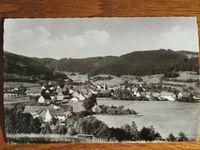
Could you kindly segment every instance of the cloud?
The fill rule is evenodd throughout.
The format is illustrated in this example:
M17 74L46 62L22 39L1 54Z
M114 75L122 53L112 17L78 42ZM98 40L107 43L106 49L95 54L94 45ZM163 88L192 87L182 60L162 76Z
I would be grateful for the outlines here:
M100 54L100 52L101 48L106 47L104 46L110 45L111 40L111 36L110 35L107 31L103 30L88 30L76 35L70 36L64 34L57 36L52 35L52 33L46 28L40 26L33 29L27 29L21 30L17 32L10 32L12 31L5 32L5 36L4 38L5 44L4 49L13 52L29 56L38 56L45 57L43 56L50 57L60 58L67 57L86 57L83 52L85 52L90 55L94 55L95 54L94 49L98 54L98 49Z
M198 49L198 36L196 30L192 28L179 26L175 26L171 28L169 28L171 29L165 32L161 32L160 34L161 38L160 46L161 44L162 48L169 48L175 50L183 50L183 47L185 51L186 50L197 51ZM197 40L194 40L195 39Z

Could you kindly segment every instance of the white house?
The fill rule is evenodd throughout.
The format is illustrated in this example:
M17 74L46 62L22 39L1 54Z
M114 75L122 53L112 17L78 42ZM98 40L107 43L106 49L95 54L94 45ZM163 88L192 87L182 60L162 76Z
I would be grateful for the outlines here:
M43 90L46 89L44 85L40 88Z
M74 91L73 89L69 89L69 93L71 94L75 92Z
M70 102L78 102L80 100L76 97L74 97L70 99Z
M97 113L101 113L102 112L102 108L100 107L101 106L95 105L92 109L93 112Z
M160 93L160 97L161 99L165 99L169 101L175 101L176 97L177 96L173 93L164 91Z
M85 99L85 97L81 94L80 93L78 97L80 101L86 100Z
M48 109L45 109L38 115L42 116L44 122L50 122L52 120L52 116L49 111Z
M81 101L85 100L85 98L82 94L75 91L72 95L73 97L73 98L77 98L79 102L79 99ZM75 99L73 100L77 101Z
M50 113L51 117L57 118L59 121L64 122L66 118L65 113L63 110L63 109L56 110L54 109L48 109L49 111L49 115Z
M51 121L53 117L59 119L60 122L65 121L66 117L65 113L62 109L55 105L51 105L49 106L26 106L23 112L24 113L28 113L32 115L34 119L35 118L40 118L44 121L42 122L49 122Z
M42 111L44 107L42 106L25 106L23 113L28 113L32 115L33 116L37 115L40 111Z
M178 97L179 99L183 97L183 94L180 92L179 91Z
M50 87L50 90L53 91L54 89L54 87Z
M46 103L46 101L44 97L42 96L41 95L38 99L38 103Z
M18 95L15 93L4 93L4 98L11 97L16 97Z
M62 91L62 87L61 89L59 85L58 84L56 91L56 93L61 93Z
M58 92L57 99L57 100L61 100L60 101L64 99L64 96L62 92L60 92L59 94Z

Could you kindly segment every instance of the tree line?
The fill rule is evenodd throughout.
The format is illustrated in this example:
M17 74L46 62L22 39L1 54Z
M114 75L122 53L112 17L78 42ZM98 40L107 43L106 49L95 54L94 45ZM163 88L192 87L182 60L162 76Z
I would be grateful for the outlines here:
M73 114L68 117L65 122L65 126L60 126L58 120L54 118L50 123L42 123L40 119L36 118L35 119L29 114L23 113L24 106L20 105L16 105L15 107L9 110L7 108L5 111L5 121L6 125L5 127L6 133L10 133L14 134L19 133L33 133L50 134L52 133L66 135L89 134L93 135L97 138L105 139L109 141L141 141L139 140L146 141L185 141L189 140L183 132L180 132L179 137L176 137L171 133L168 138L164 139L160 134L160 133L155 130L153 126L148 127L144 127L139 131L134 121L133 121L131 125L127 124L121 127L113 128L115 127L109 127L103 122L99 120L92 116L86 117L88 116L87 112L81 112L77 114Z

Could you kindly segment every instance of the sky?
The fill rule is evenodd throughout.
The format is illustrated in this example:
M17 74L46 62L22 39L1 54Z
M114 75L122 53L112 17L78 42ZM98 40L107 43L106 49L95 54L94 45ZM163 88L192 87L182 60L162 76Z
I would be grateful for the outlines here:
M176 50L184 50L197 52L199 51L198 42L198 31L195 17L101 17L99 18L78 18L34 19L6 19L4 25L4 50L9 52L32 57L49 57L58 59L63 58L82 58L100 56L105 56L109 55L118 56L135 51L139 51L154 50L162 48Z

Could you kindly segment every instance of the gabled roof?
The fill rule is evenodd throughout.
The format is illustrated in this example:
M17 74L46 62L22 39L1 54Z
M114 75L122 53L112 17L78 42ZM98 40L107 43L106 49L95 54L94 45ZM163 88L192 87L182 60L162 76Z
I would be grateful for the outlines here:
M47 88L43 85L41 88L43 90Z
M54 104L52 104L48 106L48 108L57 109L55 110L60 109L60 107Z
M50 115L55 116L64 116L65 114L63 110L64 109L56 109L51 105L49 106L25 106L25 108L23 112L24 113L34 113L39 114L43 111L45 110L49 110Z
M45 108L43 106L25 106L23 113L39 113Z
M69 105L73 107L73 112L78 112L85 111L85 109L81 102L75 102L77 103L70 102L63 105Z
M64 109L58 109L58 110L50 108L48 109L50 114L50 115L55 116L65 116L65 114L63 110Z
M73 111L73 106L69 105L62 105L62 108L64 112L66 112L71 111L69 112Z

